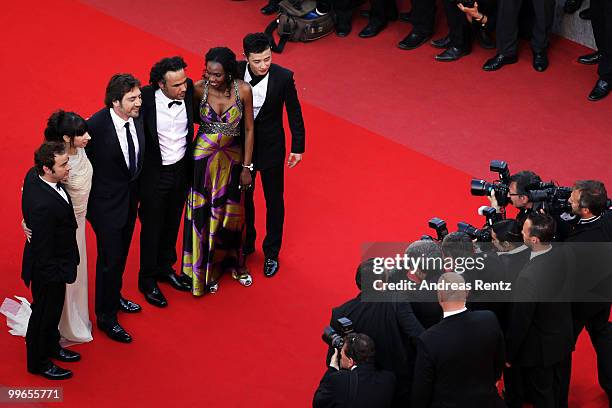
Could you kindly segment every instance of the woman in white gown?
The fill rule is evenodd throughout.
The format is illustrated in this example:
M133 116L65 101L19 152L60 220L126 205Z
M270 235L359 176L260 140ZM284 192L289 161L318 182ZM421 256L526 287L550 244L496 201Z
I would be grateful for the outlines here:
M92 325L89 318L88 303L86 236L85 234L86 222L85 218L93 171L84 149L90 139L85 120L77 114L60 110L52 114L49 119L44 133L46 141L65 141L69 156L69 164L71 168L68 179L64 184L72 202L78 227L76 232L76 236L80 258L80 262L77 269L77 277L75 283L67 284L65 301L59 327L61 337L69 342L77 343L88 342L92 340ZM25 331L21 332L27 326L26 322L12 322L9 318L9 326L14 329L18 326L21 330L14 330L14 334L25 335ZM21 311L18 315L29 317L29 313ZM24 224L27 236L31 233Z

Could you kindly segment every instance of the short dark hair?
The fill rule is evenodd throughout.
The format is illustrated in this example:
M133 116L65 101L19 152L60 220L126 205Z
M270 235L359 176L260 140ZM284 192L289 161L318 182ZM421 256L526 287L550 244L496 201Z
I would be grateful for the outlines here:
M546 242L548 243L553 241L556 229L556 223L553 217L547 214L536 212L531 212L526 219L531 221L531 226L529 230L529 235L535 237L539 238L541 242Z
M359 290L363 289L362 288L362 277L372 277L374 269L374 258L370 258L362 262L361 262L357 268L355 278L356 284Z
M496 235L498 240L501 242L522 243L523 239L521 231L521 226L516 220L512 219L505 219L494 223L491 228Z
M153 89L158 89L159 87L158 83L161 82L165 83L164 75L168 72L174 72L179 71L186 68L187 65L181 56L177 56L170 57L164 58L154 64L150 72L149 83Z
M205 56L205 65L209 62L216 62L222 65L225 75L225 80L228 87L230 87L232 83L233 79L238 78L237 69L237 65L236 56L234 52L230 49L226 47L214 47L207 52Z
M374 341L370 337L365 334L359 333L351 333L346 336L343 343L346 344L345 355L353 360L358 365L366 363L374 363L376 354L375 345Z
M66 112L62 110L58 110L51 115L48 119L44 134L45 140L48 141L64 142L63 136L66 135L70 137L70 143L72 144L75 137L77 136L81 136L87 132L88 128L86 121L79 115L73 112Z
M247 58L250 53L260 53L272 47L268 36L264 33L259 32L257 33L251 33L246 35L243 39L243 47L244 54Z
M405 251L405 255L413 259L424 257L426 259L440 259L440 262L432 261L426 263L426 267L421 268L420 271L425 274L428 278L435 279L442 273L443 257L443 253L438 243L431 240L419 240L410 244Z
M572 189L580 191L580 195L579 206L582 208L587 208L594 215L599 215L606 209L607 199L607 192L603 182L596 180L577 180Z
M442 242L441 248L445 257L457 258L460 257L469 257L474 255L474 245L469 235L463 232L458 231L456 232L452 232L445 236Z
M136 87L140 87L140 81L130 74L120 73L112 76L107 85L105 95L104 103L107 108L112 108L113 104L113 101L121 101L126 94Z
M46 168L52 169L55 163L55 156L65 154L65 143L61 142L53 141L46 141L34 152L34 160L36 172L41 176L44 175L44 171L43 167L48 167Z
M540 183L542 180L535 172L526 170L513 174L510 178L510 183L515 182L517 189L517 194L526 195L528 194L527 187L533 184Z

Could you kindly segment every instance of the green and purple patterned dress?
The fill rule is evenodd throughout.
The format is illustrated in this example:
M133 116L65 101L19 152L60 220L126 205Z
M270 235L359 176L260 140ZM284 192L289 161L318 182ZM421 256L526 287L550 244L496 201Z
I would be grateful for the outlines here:
M240 135L240 125L243 107L239 96L237 84L235 80L233 84L236 102L220 115L208 104L208 82L204 86L204 92L199 111L201 119L194 150L194 173L193 184L187 199L184 229L183 262L182 269L184 273L193 279L193 295L200 296L208 292L211 286L217 283L225 269L242 265L241 248L244 225L244 216L243 195L239 189L240 176L242 169L243 150Z

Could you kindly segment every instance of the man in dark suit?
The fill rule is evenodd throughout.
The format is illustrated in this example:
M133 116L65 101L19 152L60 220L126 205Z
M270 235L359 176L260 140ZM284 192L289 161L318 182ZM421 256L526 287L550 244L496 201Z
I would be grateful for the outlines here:
M273 277L279 269L278 255L281 247L285 212L283 194L284 189L285 135L283 124L283 107L286 107L292 138L291 150L287 162L289 168L296 166L302 159L305 147L305 132L301 109L296 90L292 72L271 62L272 58L269 40L264 33L248 34L243 40L244 52L247 61L241 61L238 65L238 75L253 86L253 102L255 122L255 137L253 153L253 181L258 171L261 175L261 179L266 205L266 236L263 242L264 260L264 276ZM248 255L253 252L256 237L255 222L255 213L252 190L245 193L246 240L243 252Z
M612 2L604 0L591 0L590 4L592 29L597 49L594 53L587 54L579 57L577 62L587 65L593 65L598 64L598 73L599 77L587 98L591 101L597 101L602 99L609 94L612 81Z
M105 103L106 107L94 114L88 121L89 132L92 138L85 149L93 167L92 186L88 203L87 217L96 233L97 247L95 311L99 328L113 340L126 343L131 342L132 338L119 324L117 317L118 310L131 313L140 311L140 305L121 297L122 280L136 219L138 202L138 177L141 171L144 157L145 142L143 122L139 118L142 101L139 81L130 74L116 74L110 80L106 88Z
M24 183L22 201L23 218L32 231L31 239L25 243L22 268L22 278L27 286L31 286L33 301L26 337L27 359L28 372L57 380L71 378L72 372L57 366L51 362L50 358L68 362L80 360L80 355L73 351L61 348L59 344L60 336L58 327L64 303L66 284L75 282L76 270L79 263L79 254L76 239L77 225L70 197L60 183L68 177L69 171L68 156L63 143L46 142L35 152L35 166L27 174Z
M336 348L329 368L323 377L315 393L313 401L313 408L364 408L375 407L386 408L390 407L394 393L395 377L391 371L379 370L375 367L376 356L375 343L368 335L357 333L351 333L344 338L344 343L340 351L340 359L338 359L338 350Z
M157 307L167 307L167 301L157 284L158 280L165 281L178 290L191 291L191 281L184 275L177 276L174 272L173 266L177 259L176 250L177 237L192 171L193 137L193 83L185 74L186 63L180 56L161 59L151 69L149 85L142 88L142 116L144 124L146 149L141 173L139 179L139 218L141 222L139 288L148 302Z
M464 279L458 273L444 273L437 283L445 287L438 290L439 303L444 311L444 319L439 323L431 327L419 337L412 395L412 408L428 408L445 407L470 408L474 407L503 408L504 404L497 392L496 383L501 376L504 359L504 345L503 334L494 314L489 311L468 311L466 307L467 290Z
M507 344L506 366L520 370L520 376L530 389L531 401L535 408L563 406L567 399L563 391L561 375L570 355L574 343L570 303L562 301L568 299L568 289L573 285L572 272L575 268L575 261L569 252L551 245L555 232L555 221L551 216L532 211L523 225L522 232L525 243L531 250L530 260L519 274L512 289L514 305L511 310L506 340ZM525 392L520 381L513 381L513 378L505 378L506 403L509 408L521 407L525 399Z
M412 378L415 351L413 345L414 340L422 333L424 329L414 314L409 302L377 301L366 301L362 299L364 295L361 291L356 297L333 309L330 324L337 332L341 332L341 328L338 323L338 318L345 317L352 321L354 331L368 335L377 345L376 363L379 367L393 372L397 379L397 384L392 407L399 407L406 406L410 400L410 386ZM372 258L361 263L357 269L356 278L356 284L360 291L364 288L370 288L372 279L380 279L373 274L374 262ZM329 365L334 350L330 348L326 359ZM393 278L393 274L384 277L388 279Z
M577 265L581 275L580 283L584 292L581 300L591 300L591 302L577 302L572 304L572 313L575 342L584 328L586 328L597 356L598 381L612 403L612 324L609 320L610 316L611 305L609 301L597 302L587 296L589 293L600 294L604 297L609 296L610 284L610 244L600 244L612 242L612 237L602 218L606 209L607 193L605 186L602 182L595 180L580 180L575 183L569 201L572 207L572 212L580 219L566 238L565 242L569 242L576 255ZM564 375L565 387L569 387L571 368L571 360L567 371Z

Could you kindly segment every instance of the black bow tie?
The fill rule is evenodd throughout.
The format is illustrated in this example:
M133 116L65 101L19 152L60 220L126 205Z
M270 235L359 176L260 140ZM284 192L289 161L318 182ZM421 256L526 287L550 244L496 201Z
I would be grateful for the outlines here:
M168 103L168 108L170 108L175 104L180 106L182 103L182 101L172 101Z
M61 182L57 182L59 183L56 183L56 188L58 191L62 191L61 190L63 186Z

